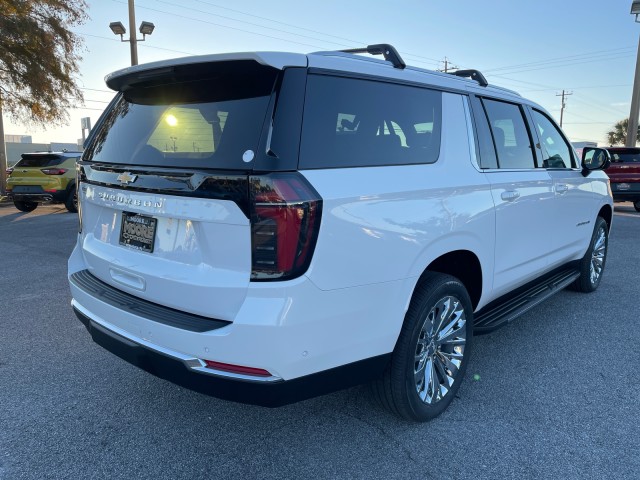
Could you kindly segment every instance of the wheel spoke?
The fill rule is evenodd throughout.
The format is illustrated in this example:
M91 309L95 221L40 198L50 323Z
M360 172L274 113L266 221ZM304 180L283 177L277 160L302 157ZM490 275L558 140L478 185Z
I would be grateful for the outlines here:
M439 333L436 339L436 343L441 344L450 339L454 337L460 337L459 333L462 333L462 337L464 334L465 336L464 329L466 325L466 321L460 321L460 318L463 312L459 312L461 314L444 329Z
M428 358L423 371L423 375L420 381L422 388L418 389L418 393L421 399L426 403L432 403L431 398L433 397L429 397L429 389L432 383L433 371L433 366L431 358Z
M428 383L431 394L429 403L435 403L438 399L438 395L440 391L439 387L440 385L437 377L436 368L432 359L428 363L428 367L430 371L429 376L430 378Z
M440 356L436 355L434 360L434 364L439 375L442 380L440 383L441 389L440 391L443 397L454 382L453 375L453 371L447 368Z
M420 367L416 369L414 374L416 387L418 393L424 401L424 397L422 394L423 390L426 391L425 378L426 373L425 369L427 356L424 361Z
M438 360L442 363L445 369L448 370L450 376L454 376L459 369L462 362L462 354L451 354L444 352L438 352L437 356Z
M463 331L457 330L450 335L443 339L437 342L438 346L450 345L454 347L458 345L462 345L463 346L467 343L467 339L465 337L465 332ZM461 334L459 336L455 336L456 332Z
M423 352L415 356L415 363L418 366L414 368L416 374L420 371L424 369L424 366L428 357L427 356L426 351L423 351Z

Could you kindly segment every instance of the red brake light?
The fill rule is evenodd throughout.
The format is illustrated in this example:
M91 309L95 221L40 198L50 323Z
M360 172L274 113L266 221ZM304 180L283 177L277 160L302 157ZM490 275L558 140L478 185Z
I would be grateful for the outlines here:
M67 171L66 169L58 168L46 168L40 170L47 175L63 175Z
M218 362L209 360L205 360L206 366L208 368L234 373L263 377L268 377L272 376L271 373L266 370L258 368L235 365Z
M321 215L322 201L320 196L300 173L275 173L273 174L250 177L251 209L252 268L251 279L255 281L281 280L295 278L303 274L310 264L318 235Z

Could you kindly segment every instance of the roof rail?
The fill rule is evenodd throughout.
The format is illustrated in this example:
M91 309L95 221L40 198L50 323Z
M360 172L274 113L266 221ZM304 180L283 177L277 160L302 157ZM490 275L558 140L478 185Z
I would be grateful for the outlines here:
M365 48L360 48L340 50L340 52L357 54L355 53L367 53L371 55L383 55L385 60L389 61L393 64L394 68L403 69L407 66L396 49L391 44L373 44L375 45L370 45Z
M486 79L483 74L479 71L475 69L466 69L464 70L457 70L450 73L456 76L467 78L477 81L480 86L485 87L489 85Z

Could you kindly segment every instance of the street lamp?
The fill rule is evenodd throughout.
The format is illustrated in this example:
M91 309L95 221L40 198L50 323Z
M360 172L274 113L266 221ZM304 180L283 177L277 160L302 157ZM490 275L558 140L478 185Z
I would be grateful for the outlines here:
M638 119L640 112L640 47L640 37L639 39L633 88L632 97L626 142L625 147L635 147L638 127ZM630 13L635 16L635 21L639 23L638 16L640 13L640 0L634 0L631 5L631 9Z
M112 22L108 25L114 34L122 36L126 33L126 29L122 23L123 22Z
M636 22L639 22L638 17L638 16L640 13L640 0L635 0L632 2L631 11L630 13L636 15Z
M115 35L120 35L122 42L129 42L131 46L131 65L138 65L137 42L140 41L145 41L147 35L151 35L155 28L154 24L143 20L140 25L139 30L143 37L142 39L138 39L135 33L135 17L134 0L128 0L129 16L129 21L130 39L124 39L122 35L126 34L126 29L122 23L123 22L112 22L108 25Z
M153 32L155 27L153 23L145 21L142 21L140 25L139 30L143 35L143 41L146 35L151 35Z

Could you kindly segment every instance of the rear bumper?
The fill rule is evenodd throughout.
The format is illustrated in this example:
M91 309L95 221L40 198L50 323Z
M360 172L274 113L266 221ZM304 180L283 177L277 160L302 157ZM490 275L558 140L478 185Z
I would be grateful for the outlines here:
M20 192L15 192L11 191L7 191L7 195L11 200L16 201L46 202L48 201L65 202L67 195L67 190L61 190L49 192L44 192L46 191L32 193Z
M635 202L640 201L640 191L636 192L614 192L613 196L614 202Z
M88 313L74 302L74 312L87 329L95 342L107 350L130 363L156 376L197 392L227 400L267 407L277 407L332 392L375 379L382 373L389 360L390 354L370 358L339 367L286 381L277 377L268 377L257 380L245 378L241 375L213 371L209 373L203 365L202 360L160 347L121 331L105 322L90 318Z
M618 181L616 182L612 181L611 184L612 194L615 202L628 201L635 202L640 200L640 182L628 181L630 182Z

